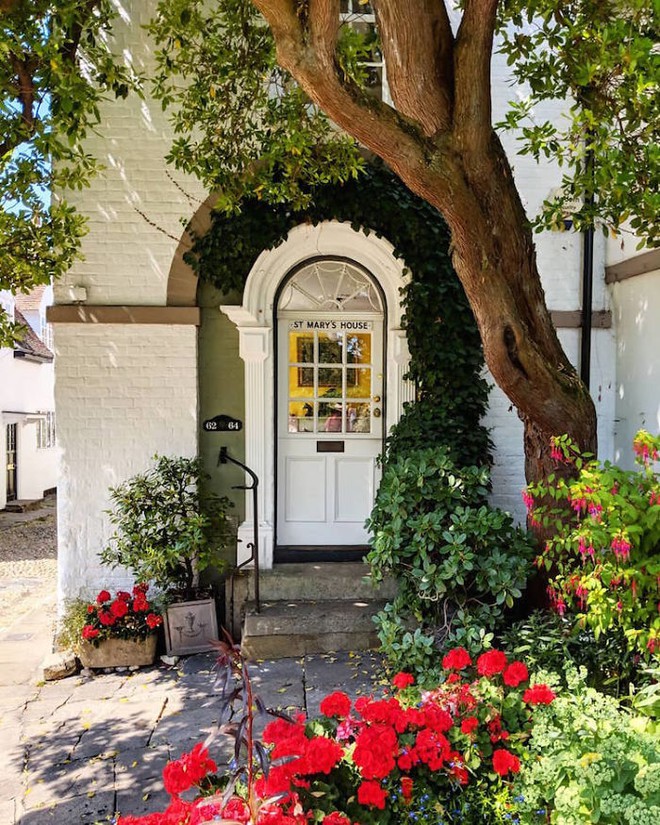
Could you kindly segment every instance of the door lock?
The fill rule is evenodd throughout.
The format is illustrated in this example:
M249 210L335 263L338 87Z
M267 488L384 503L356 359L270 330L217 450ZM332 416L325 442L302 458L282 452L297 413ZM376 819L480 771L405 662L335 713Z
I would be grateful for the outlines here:
M379 408L375 408L373 411L373 415L375 418L379 418L381 415L381 411Z

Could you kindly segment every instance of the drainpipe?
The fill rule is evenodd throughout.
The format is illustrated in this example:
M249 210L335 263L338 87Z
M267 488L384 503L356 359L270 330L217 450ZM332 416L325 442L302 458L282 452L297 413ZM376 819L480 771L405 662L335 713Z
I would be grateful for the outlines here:
M590 372L592 325L593 285L593 264L594 230L593 223L583 233L582 303L580 363L580 377L589 390L590 383ZM593 182L594 158L592 150L587 148L585 161L588 178ZM588 209L593 206L594 200L593 186L591 186L585 196L585 205Z

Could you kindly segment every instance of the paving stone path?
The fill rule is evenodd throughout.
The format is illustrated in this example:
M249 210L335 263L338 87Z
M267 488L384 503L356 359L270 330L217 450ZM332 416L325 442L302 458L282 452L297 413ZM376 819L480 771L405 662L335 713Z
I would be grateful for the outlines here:
M215 657L211 654L199 654L180 660L173 668L162 664L130 673L103 673L88 678L78 676L51 683L41 683L39 665L51 648L55 611L54 579L47 571L41 570L11 609L5 611L6 621L0 628L0 825L89 825L112 822L118 812L137 815L163 809L169 800L162 787L161 773L165 763L215 733L209 751L219 765L229 760L229 743L216 733L220 707L215 679ZM316 715L321 698L331 690L342 689L354 697L372 692L380 679L381 661L376 653L340 653L257 663L253 667L255 690L267 706L303 710ZM38 518L23 525L29 537L29 524L40 525Z

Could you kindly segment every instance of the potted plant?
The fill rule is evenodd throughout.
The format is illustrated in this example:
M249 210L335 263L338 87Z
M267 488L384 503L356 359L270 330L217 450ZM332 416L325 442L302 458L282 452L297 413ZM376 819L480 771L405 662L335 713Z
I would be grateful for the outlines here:
M94 601L88 604L78 599L67 606L59 641L74 650L84 667L96 668L151 665L155 659L157 639L157 629L162 623L160 612L147 597L148 586L142 584L134 586L132 593L118 590L114 598L108 590L101 590Z
M222 571L227 565L221 554L231 535L228 509L232 506L229 500L208 490L209 475L203 472L199 458L154 456L155 465L147 471L136 475L110 491L113 509L109 511L110 520L116 529L109 546L101 553L101 560L112 567L123 566L131 572L137 581L149 581L161 592L167 605L165 616L165 634L168 653L180 655L210 649L210 640L219 637L214 599L210 598L209 589L200 586L200 575L211 568Z

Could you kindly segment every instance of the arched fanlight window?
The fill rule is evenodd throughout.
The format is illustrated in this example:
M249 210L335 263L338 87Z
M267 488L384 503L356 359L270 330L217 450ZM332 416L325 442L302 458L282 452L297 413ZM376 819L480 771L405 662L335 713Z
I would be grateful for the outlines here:
M279 307L280 311L382 312L383 308L380 293L371 277L358 266L345 260L329 259L320 259L309 262L297 270L286 283L280 296Z

